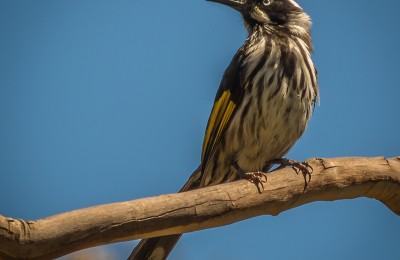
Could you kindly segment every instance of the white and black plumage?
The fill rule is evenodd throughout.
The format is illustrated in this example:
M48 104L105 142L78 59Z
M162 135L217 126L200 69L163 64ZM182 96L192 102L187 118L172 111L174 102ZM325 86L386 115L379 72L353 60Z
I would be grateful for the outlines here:
M318 95L318 87L316 71L310 56L313 49L310 31L311 22L309 17L294 0L211 0L232 7L242 14L245 26L249 34L243 46L238 50L224 74L208 122L203 144L201 165L192 175L180 192L236 180L249 172L268 171L274 163L284 156L305 131ZM129 259L147 259L160 260L166 258L181 235L167 236L142 240L132 253Z

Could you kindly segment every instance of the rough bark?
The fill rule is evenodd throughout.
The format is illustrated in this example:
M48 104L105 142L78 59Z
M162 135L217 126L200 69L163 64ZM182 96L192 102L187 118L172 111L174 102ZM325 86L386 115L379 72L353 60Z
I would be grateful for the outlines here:
M292 208L315 201L329 201L362 197L367 197L379 200L396 214L400 216L400 157L388 159L379 156L378 158L353 158L313 159L307 160L314 169L311 180L304 190L305 178L290 168L279 170L268 174L268 181L264 186L264 191L260 194L254 184L244 180L182 193L166 195L98 206L73 211L33 221L19 220L0 216L0 259L50 259L86 248L116 242L155 236L188 232L225 225L260 215L275 215Z

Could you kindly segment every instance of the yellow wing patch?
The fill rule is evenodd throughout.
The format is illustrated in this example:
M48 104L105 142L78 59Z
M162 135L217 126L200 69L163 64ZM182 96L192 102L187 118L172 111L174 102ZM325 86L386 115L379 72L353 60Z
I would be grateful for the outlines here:
M237 105L231 100L231 94L230 90L225 90L219 99L215 102L210 115L204 139L203 143L202 152L202 162L204 167L206 165L209 158L214 150L216 146L234 111Z

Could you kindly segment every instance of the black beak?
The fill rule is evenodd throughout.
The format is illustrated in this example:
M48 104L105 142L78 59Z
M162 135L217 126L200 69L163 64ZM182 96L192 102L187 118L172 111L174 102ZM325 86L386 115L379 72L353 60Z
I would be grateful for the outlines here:
M242 12L243 11L245 6L246 0L206 0L209 1L219 3L230 7L240 12Z

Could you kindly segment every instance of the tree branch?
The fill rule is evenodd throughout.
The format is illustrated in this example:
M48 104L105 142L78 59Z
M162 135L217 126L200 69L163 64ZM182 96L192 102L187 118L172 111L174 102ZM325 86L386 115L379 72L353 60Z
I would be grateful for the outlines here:
M396 214L400 216L400 157L388 159L380 157L378 158L356 158L312 159L308 161L314 170L311 180L305 190L303 175L296 175L293 169L288 168L269 173L264 192L260 195L254 184L244 180L182 193L165 195L155 197L98 206L73 211L34 221L28 221L6 218L0 215L0 259L48 259L57 257L86 248L110 243L163 235L182 233L225 225L260 215L277 215L286 210L315 201L328 201L361 197L367 197L379 200Z

